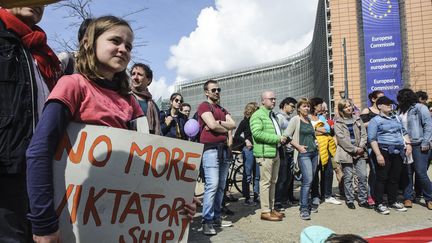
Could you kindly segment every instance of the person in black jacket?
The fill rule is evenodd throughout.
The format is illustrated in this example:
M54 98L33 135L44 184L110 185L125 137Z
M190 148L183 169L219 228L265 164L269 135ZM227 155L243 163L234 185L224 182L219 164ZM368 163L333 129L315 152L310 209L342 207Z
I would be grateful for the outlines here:
M170 97L170 109L160 112L161 130L162 135L168 137L176 138L186 140L188 140L188 138L184 131L184 126L188 119L184 114L179 111L183 102L183 97L178 93L173 93Z
M256 102L250 102L245 106L244 115L244 119L240 123L235 133L234 138L235 144L234 149L238 149L242 151L242 155L244 167L243 173L242 186L243 195L245 198L244 204L250 206L255 206L258 201L259 203L259 184L260 176L259 167L256 163L252 148L253 148L253 143L252 134L250 129L249 120L253 113L257 110L259 106ZM250 184L252 181L252 177L254 173L253 189L254 193L254 198L255 199L251 200L250 193Z
M61 75L60 61L52 50L47 44L47 38L45 32L36 25L41 19L44 11L44 6L35 6L33 7L23 7L7 9L0 8L0 113L0 238L0 242L31 242L31 232L29 223L26 217L28 210L28 199L26 187L26 159L25 154L37 122L42 111L45 100Z

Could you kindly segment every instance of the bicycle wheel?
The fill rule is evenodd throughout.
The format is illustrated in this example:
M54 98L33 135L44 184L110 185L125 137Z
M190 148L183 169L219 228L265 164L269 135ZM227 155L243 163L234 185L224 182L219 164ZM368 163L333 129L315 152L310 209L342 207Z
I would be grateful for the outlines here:
M243 194L242 188L243 170L243 164L242 164L238 166L235 171L234 174L233 181L234 179L233 183L236 189L242 194Z
M198 177L196 184L194 195L195 197L199 197L203 196L204 192L204 185L203 181L201 177Z

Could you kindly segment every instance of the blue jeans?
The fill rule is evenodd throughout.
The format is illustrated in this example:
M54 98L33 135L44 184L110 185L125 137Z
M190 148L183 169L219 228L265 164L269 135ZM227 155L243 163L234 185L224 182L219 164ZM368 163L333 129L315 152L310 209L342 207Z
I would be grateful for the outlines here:
M324 195L325 198L328 198L332 196L332 192L333 174L333 167L331 158L329 156L329 159L326 165L323 166L321 174L322 178L324 178L324 181L321 182L321 187L324 189L322 190L321 190Z
M413 181L413 174L415 171L415 178L421 189L426 202L432 201L432 185L430 180L427 174L427 169L429 162L429 151L423 152L421 150L420 145L415 145L417 146L412 146L412 154L414 162L408 165L404 165L404 168L406 168L403 173L404 181L404 200L414 200Z
M223 161L219 161L218 156L218 151L215 149L206 150L203 154L203 165L205 177L203 209L202 211L203 223L212 223L216 219L220 219L221 213L222 202L224 195L224 190L228 173L230 163L230 159L226 157L228 152L224 151L223 156Z
M300 210L304 210L309 208L309 194L314 175L317 169L318 160L318 156L319 156L317 151L313 152L299 153L298 158L298 162L301 172L302 176L300 196Z
M246 199L250 199L250 184L252 181L252 176L254 177L253 180L253 191L255 196L259 195L259 188L260 174L259 167L256 162L253 154L253 150L249 149L245 146L243 149L242 154L243 162L244 166L242 182L242 187L243 195Z
M327 163L327 164L323 165L320 163L318 167L319 170L316 172L313 180L312 187L312 197L315 198L328 198L332 196L332 192L333 172L333 167L332 162L330 156ZM317 174L320 172L320 175ZM320 188L320 191L317 189Z

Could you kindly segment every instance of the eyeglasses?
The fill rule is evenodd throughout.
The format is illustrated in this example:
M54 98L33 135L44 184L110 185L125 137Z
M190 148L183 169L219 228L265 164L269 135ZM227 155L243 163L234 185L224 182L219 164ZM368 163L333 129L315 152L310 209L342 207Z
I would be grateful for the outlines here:
M269 100L272 101L276 101L276 98L272 97L274 98L264 98Z
M211 91L213 93L215 93L217 91L219 94L221 92L221 88L213 88L208 91Z
M179 99L178 100L177 98L173 100L177 103L183 103L183 100Z

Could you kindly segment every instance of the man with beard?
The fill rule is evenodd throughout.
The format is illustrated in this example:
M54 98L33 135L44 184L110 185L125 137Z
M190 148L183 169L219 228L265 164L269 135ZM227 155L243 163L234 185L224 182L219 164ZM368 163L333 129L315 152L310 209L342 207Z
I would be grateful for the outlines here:
M216 231L214 227L230 226L231 222L222 222L221 217L221 208L224 195L224 190L229 167L229 162L231 159L229 155L227 140L228 138L228 131L236 128L235 123L228 111L219 105L221 88L220 90L217 82L213 80L209 80L204 85L204 91L207 98L207 101L201 103L198 107L198 118L201 132L199 141L204 144L204 150L202 160L204 171L205 179L204 198L202 215L203 233L206 235L215 235Z

